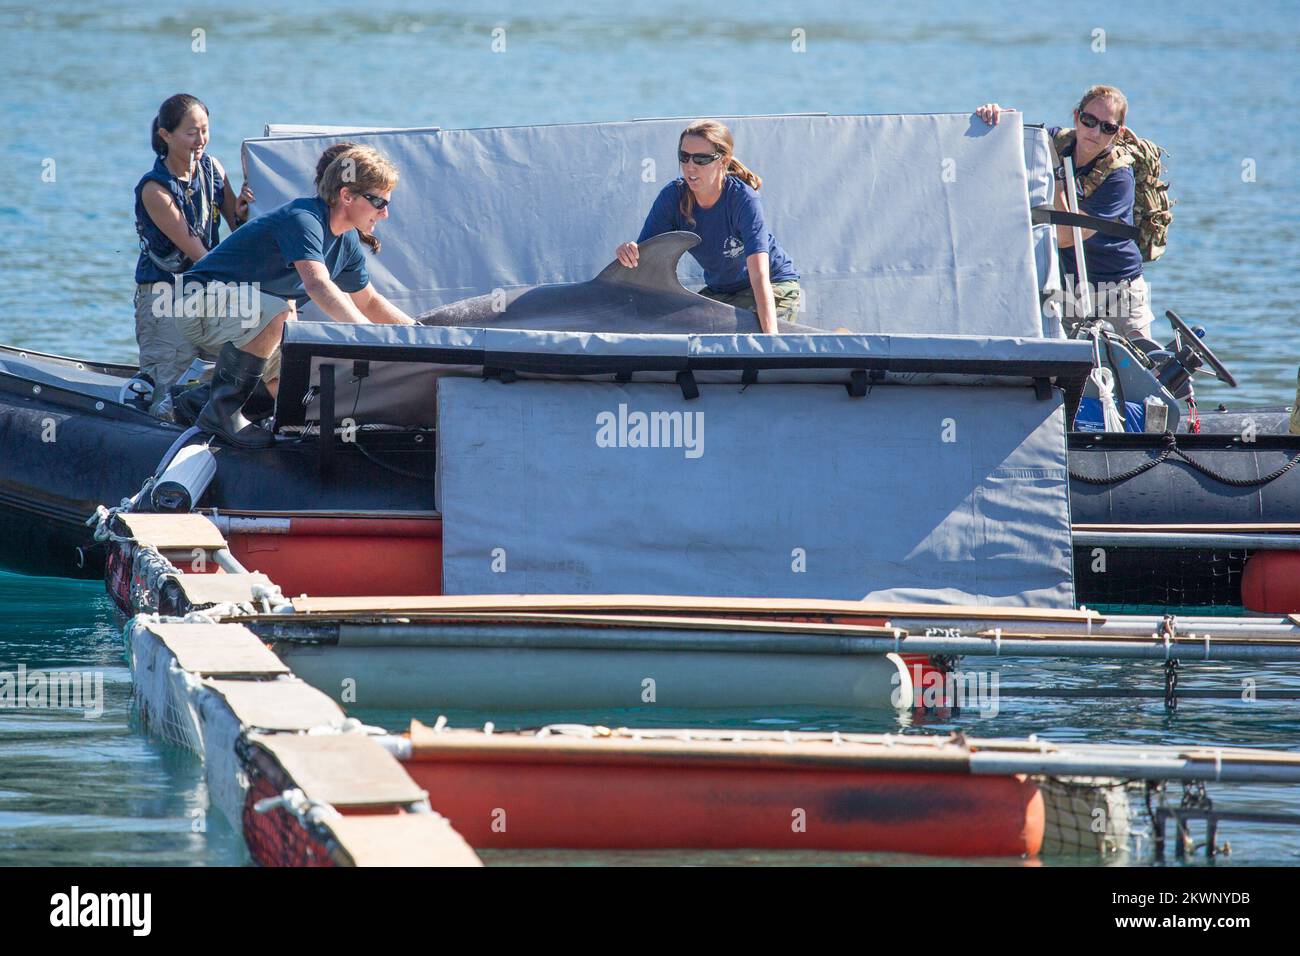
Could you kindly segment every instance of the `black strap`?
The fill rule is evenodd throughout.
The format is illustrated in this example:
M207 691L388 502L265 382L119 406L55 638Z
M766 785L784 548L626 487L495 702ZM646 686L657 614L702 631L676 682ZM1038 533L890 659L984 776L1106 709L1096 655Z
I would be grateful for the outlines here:
M322 363L320 367L318 463L319 471L323 474L329 473L333 463L334 455L336 415L336 365L332 363Z
M680 388L684 399L688 401L698 399L700 392L694 376L692 370L687 369L678 372L676 376L676 381Z
M1142 233L1139 228L1122 222L1059 210L1052 207L1031 207L1031 221L1035 224L1050 224L1064 226L1076 226L1089 229L1119 238L1137 241Z

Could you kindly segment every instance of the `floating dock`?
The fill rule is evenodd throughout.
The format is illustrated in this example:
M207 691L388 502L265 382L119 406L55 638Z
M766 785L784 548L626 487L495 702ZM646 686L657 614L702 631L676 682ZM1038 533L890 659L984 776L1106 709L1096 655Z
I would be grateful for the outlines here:
M1300 755L1244 749L1061 745L1035 740L978 740L955 736L780 733L686 729L656 730L569 725L506 733L412 724L404 735L361 725L323 690L348 668L363 703L368 685L391 680L406 689L376 695L394 701L427 682L455 698L457 680L474 701L505 699L519 678L484 666L484 656L505 653L530 662L529 678L556 692L585 668L608 683L620 660L684 660L666 686L712 655L722 659L692 691L704 699L772 704L821 673L832 685L875 680L872 693L838 691L837 704L877 706L881 680L896 674L888 707L918 707L909 673L935 653L1129 655L1177 660L1190 646L1198 659L1287 654L1300 643L1300 626L1293 618L1191 621L1202 637L1169 620L1108 618L1089 610L1040 611L838 601L741 600L635 595L578 596L284 597L266 575L248 573L229 551L220 530L202 515L104 514L98 534L112 545L108 587L130 618L126 637L140 715L149 732L202 755L211 802L242 836L252 860L263 865L477 865L479 849L786 849L1016 857L1065 852L1105 857L1126 849L1130 835L1129 791L1167 781L1182 783L1300 783ZM1157 811L1161 852L1166 820L1177 821L1180 856L1190 844L1188 821L1235 818L1204 803L1169 807ZM775 692L770 657L778 657L790 684ZM463 666L447 674L447 650L465 654ZM312 667L343 649L346 666ZM387 659L358 672L368 656Z

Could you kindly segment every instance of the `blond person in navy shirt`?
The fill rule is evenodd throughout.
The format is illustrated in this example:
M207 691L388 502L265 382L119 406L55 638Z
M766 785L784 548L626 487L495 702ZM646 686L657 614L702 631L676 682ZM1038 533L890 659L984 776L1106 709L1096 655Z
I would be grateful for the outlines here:
M669 231L682 230L698 233L702 241L689 252L703 268L706 285L699 294L756 313L763 333L777 333L777 320L793 321L800 302L799 277L791 261L769 230L757 192L761 187L761 178L735 158L733 136L725 125L714 120L696 120L679 136L678 157L682 175L659 192L637 240L620 244L615 253L624 267L635 268L638 263L638 243Z
M376 323L412 325L416 322L374 289L365 266L361 234L373 234L377 222L388 217L391 196L400 177L390 160L370 147L356 146L337 154L320 178L316 195L293 200L247 223L193 266L184 276L187 289L192 285L200 290L200 310L187 309L175 319L183 335L203 349L219 353L211 396L195 424L235 445L264 448L274 444L274 435L243 417L243 408L260 383L274 396L278 385L278 351L285 321L295 321L297 306L312 301L330 321L361 324ZM256 289L254 316L240 315L220 293L232 286Z
M1106 319L1123 335L1150 339L1153 316L1149 299L1149 289L1142 272L1142 254L1136 242L1083 228L1081 232L1089 282L1097 290L1093 298L1097 317ZM1082 196L1082 186L1098 160L1102 159L1124 135L1128 101L1118 88L1098 85L1088 88L1074 112L1075 125L1073 143L1062 152L1071 156L1075 169L1076 187ZM1131 165L1112 170L1093 193L1079 201L1080 213L1133 225L1136 184ZM1058 259L1063 282L1068 290L1078 279L1072 227L1057 226ZM986 123L996 126L1000 113L1016 111L991 102L975 110ZM1067 209L1062 183L1058 177L1056 207ZM1056 139L1062 128L1048 127L1048 134Z

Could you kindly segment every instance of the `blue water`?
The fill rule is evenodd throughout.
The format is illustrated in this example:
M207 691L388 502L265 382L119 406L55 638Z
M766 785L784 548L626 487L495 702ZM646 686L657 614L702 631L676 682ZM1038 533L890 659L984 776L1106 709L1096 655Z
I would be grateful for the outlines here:
M1294 396L1300 283L1294 264L1300 227L1296 116L1300 111L1300 7L1288 0L1231 8L1209 2L1056 5L954 0L900 4L833 2L738 8L667 0L648 7L570 2L530 4L524 13L493 2L323 2L276 11L266 2L148 5L73 2L0 5L0 342L109 360L133 360L131 188L150 162L146 128L160 100L177 90L196 92L211 108L213 155L237 170L240 142L268 122L456 127L766 112L917 112L966 110L990 100L1022 108L1029 120L1065 124L1077 94L1094 81L1116 84L1130 95L1129 125L1169 148L1176 217L1168 255L1148 270L1157 315L1168 307L1209 328L1208 340L1243 383L1235 392L1211 382L1198 387L1203 406L1289 403ZM93 721L68 712L0 709L0 863L223 864L240 860L240 846L218 815L195 816L204 803L197 761L142 736L131 722L129 681L115 624L100 586L0 575L0 668L94 669L104 677L105 713ZM970 715L909 729L992 735L1039 733L1060 740L1197 741L1294 748L1300 730L1300 705L1282 702L1186 702L1170 717L1159 701L1027 701L1006 701L996 720ZM688 723L879 731L904 729L893 715L652 713L531 715L529 722L563 719L666 725ZM1003 685L1160 680L1157 669L1059 663L1008 671ZM1230 863L1300 862L1300 833L1229 823ZM1185 684L1258 679L1260 687L1300 690L1300 670L1272 667L1187 674ZM1296 796L1276 787L1224 788L1221 801L1238 808L1299 810ZM508 722L499 715L457 714L454 723ZM669 855L651 860L716 862L715 855ZM491 52L493 28L505 27L506 52ZM806 53L790 50L796 29L805 31ZM1105 52L1093 51L1096 29L1105 30ZM747 854L730 861L777 860L772 854ZM204 29L205 51L195 52L195 29ZM589 863L556 853L542 859Z

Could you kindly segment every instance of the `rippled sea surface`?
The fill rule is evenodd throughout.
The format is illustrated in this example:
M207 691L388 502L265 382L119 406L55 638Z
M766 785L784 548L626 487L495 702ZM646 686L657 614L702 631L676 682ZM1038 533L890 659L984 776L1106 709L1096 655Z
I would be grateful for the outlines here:
M1034 6L1010 2L826 3L758 5L535 3L522 11L491 2L322 2L277 12L270 2L140 4L70 2L0 5L0 342L106 360L133 361L132 270L136 253L130 190L150 162L146 128L161 99L182 89L200 95L212 110L212 154L237 168L240 142L270 123L457 127L610 120L635 117L821 111L836 113L948 112L992 101L1021 108L1031 122L1066 123L1075 98L1092 82L1111 82L1130 94L1130 126L1168 147L1177 206L1169 254L1147 270L1157 314L1169 307L1208 329L1208 340L1241 381L1240 389L1200 386L1202 406L1291 403L1300 355L1300 282L1295 265L1300 227L1297 114L1300 110L1300 7L1286 0L1235 7L1207 2ZM133 724L118 624L100 585L0 575L0 670L49 668L96 672L104 679L103 715L0 707L0 864L228 864L241 862L240 844L217 814L207 815L198 761L141 735ZM452 714L454 724L534 724L560 720L665 726L691 724L798 729L929 732L959 729L980 736L1042 735L1054 740L1223 743L1294 749L1300 739L1300 702L1186 701L1170 716L1159 700L1008 699L993 720L972 714L904 726L893 713L685 713L662 710L568 714ZM1015 686L1159 686L1155 665L1007 662L999 672L1003 690ZM491 862L922 862L898 857L697 853L592 855L546 853L494 855ZM1219 833L1234 849L1219 865L1300 863L1300 832L1226 823ZM1300 668L1190 667L1183 685L1237 688L1250 677L1262 688L1300 691ZM1283 788L1218 788L1218 803L1236 809L1297 811L1300 801ZM366 719L398 728L406 715L366 714ZM505 28L506 52L491 52L492 30ZM806 53L790 49L794 30L804 30ZM1127 861L1150 863L1149 843Z

